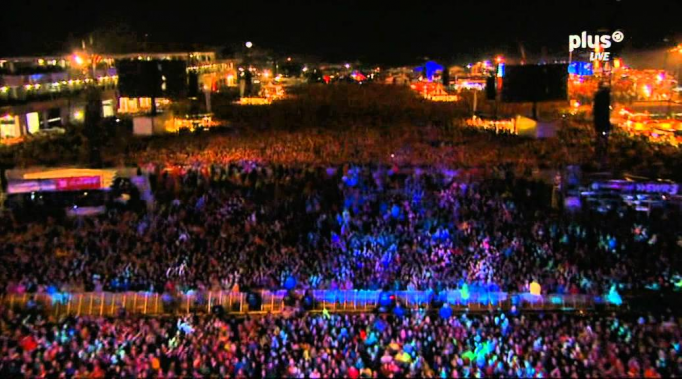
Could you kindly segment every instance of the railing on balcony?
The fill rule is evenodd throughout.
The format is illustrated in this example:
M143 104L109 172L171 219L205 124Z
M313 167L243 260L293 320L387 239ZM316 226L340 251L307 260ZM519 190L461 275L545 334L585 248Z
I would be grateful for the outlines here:
M112 90L117 88L118 76L103 76L96 79L87 78L83 79L74 79L45 83L33 83L17 86L0 85L0 104L9 104L9 105L34 101L47 101L62 98L77 96L81 93L89 86L94 85L103 90Z

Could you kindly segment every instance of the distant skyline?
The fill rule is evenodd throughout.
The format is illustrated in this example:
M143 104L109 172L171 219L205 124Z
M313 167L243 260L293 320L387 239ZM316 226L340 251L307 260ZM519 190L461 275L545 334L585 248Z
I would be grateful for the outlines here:
M358 60L372 63L387 64L413 63L426 57L455 62L491 53L518 55L520 41L529 56L539 56L544 49L550 55L567 54L568 35L587 30L623 30L626 36L623 48L656 48L682 41L682 27L679 21L682 10L682 1L629 1L625 0L585 1L477 1L415 2L407 6L402 2L367 3L362 1L340 1L322 2L306 1L266 2L262 1L226 2L187 1L179 6L170 1L146 1L137 3L127 0L108 2L73 0L62 3L46 0L17 0L4 3L0 15L0 56L33 55L68 51L67 40L77 41L105 25L126 24L140 37L154 43L196 43L214 46L233 46L247 41L283 54L310 54L329 61Z

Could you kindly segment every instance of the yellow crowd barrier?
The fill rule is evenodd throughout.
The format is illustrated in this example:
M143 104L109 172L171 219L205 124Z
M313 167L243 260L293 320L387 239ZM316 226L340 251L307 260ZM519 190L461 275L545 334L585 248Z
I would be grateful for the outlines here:
M36 308L57 315L118 316L122 314L151 315L186 314L195 312L206 313L222 308L222 312L236 315L267 313L277 314L287 311L287 291L274 291L258 290L253 292L260 296L260 308L250 309L247 299L249 294L241 292L220 291L194 292L174 296L145 292L93 292L66 294L6 294L2 296L2 303L6 306L15 309ZM544 310L567 311L588 310L594 308L596 301L591 295L553 295L535 296L528 294L520 294L510 295L502 292L484 293L473 293L463 298L460 291L444 291L441 295L454 310L467 311L511 310L514 306L520 310ZM378 308L381 291L349 290L315 290L310 292L315 300L311 312L370 312ZM431 291L390 291L388 293L396 303L407 309L427 308L431 303ZM305 294L298 290L296 297L299 302Z

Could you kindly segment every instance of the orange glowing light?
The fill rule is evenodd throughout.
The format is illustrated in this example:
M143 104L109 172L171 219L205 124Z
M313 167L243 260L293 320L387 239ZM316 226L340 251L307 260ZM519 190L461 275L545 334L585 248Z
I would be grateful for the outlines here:
M643 87L643 91L646 98L650 97L652 94L652 89L650 85L646 85Z
M83 65L84 61L82 57L80 55L76 54L74 54L73 59L76 64L76 65L80 66Z

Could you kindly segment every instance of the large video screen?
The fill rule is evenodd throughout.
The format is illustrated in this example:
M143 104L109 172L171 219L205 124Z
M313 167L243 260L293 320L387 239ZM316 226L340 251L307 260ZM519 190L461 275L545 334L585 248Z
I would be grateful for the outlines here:
M545 65L524 65L506 66L503 82L501 98L503 102L534 102L567 100L568 92L568 69L566 64L547 64Z
M186 62L177 60L153 60L149 61L141 60L121 60L116 63L118 78L118 86L121 96L128 97L156 97L175 98L187 96L188 83L187 68Z

